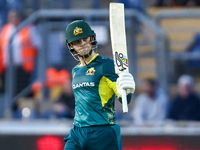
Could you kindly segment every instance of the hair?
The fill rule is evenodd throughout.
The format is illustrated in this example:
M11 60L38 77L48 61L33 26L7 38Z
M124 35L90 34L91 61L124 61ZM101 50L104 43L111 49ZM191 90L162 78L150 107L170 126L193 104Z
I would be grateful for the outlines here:
M184 74L185 75L181 75L178 80L178 85L182 84L191 85L189 86L194 86L194 80L192 76Z
M153 78L145 78L144 81L148 82L152 87L156 87L157 85L157 81Z

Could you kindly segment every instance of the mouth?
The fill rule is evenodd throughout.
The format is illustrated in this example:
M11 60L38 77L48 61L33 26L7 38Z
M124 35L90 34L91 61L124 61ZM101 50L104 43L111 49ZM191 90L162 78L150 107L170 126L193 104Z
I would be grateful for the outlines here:
M81 45L79 48L79 54L82 55L88 54L91 49L90 48L88 45L88 42L87 44Z
M90 48L89 50L86 46L86 48L80 48L79 56L80 55L85 55L89 53L90 52Z

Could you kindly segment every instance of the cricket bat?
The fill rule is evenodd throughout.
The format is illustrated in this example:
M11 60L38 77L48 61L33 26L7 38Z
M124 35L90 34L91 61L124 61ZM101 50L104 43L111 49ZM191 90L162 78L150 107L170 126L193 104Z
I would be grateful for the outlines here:
M118 75L119 74L122 72L127 72L129 71L128 64L127 48L126 37L125 25L125 21L124 4L123 3L110 3L109 10L110 31L110 33L113 56L115 67L115 71ZM122 107L123 113L127 113L128 111L127 99L126 94L126 90L123 90L122 95Z

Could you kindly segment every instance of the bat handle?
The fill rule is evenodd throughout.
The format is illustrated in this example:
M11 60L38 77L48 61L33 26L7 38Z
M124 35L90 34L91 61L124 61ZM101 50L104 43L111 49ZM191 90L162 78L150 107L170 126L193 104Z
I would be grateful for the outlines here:
M123 113L127 113L128 112L128 108L127 99L126 90L122 89L122 107Z

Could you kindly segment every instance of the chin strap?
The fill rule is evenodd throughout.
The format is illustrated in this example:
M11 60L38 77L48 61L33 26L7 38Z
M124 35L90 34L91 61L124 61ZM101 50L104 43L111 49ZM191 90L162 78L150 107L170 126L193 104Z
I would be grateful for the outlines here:
M87 55L81 56L77 55L80 57L82 57L85 64L88 69L88 65L85 60L87 58L92 54L92 48L89 53Z
M88 65L85 60L83 60L87 68L88 68Z

